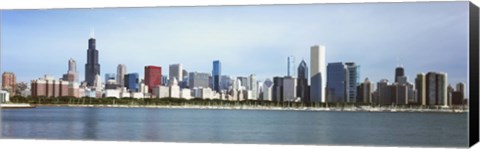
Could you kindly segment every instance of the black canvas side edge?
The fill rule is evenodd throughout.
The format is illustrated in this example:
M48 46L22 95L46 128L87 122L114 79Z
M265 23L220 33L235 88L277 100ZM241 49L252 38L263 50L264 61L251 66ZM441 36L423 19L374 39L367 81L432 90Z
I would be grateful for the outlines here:
M471 2L469 2L469 100L469 146L473 146L474 144L478 143L479 139L479 10L477 6Z

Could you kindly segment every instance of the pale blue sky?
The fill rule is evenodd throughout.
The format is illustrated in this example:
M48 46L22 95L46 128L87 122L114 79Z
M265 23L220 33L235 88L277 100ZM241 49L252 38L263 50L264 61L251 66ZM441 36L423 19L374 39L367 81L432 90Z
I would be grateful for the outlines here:
M67 71L68 58L76 59L80 80L84 80L87 44L91 27L95 27L95 35L100 56L102 78L105 73L116 73L117 64L126 64L128 72L137 72L143 77L144 65L162 65L164 75L168 73L168 64L181 63L187 71L212 72L212 60L220 60L222 64L222 74L233 76L246 76L253 73L260 79L287 75L287 56L295 55L297 67L303 58L310 68L310 46L317 44L326 45L326 62L351 61L361 65L361 80L368 76L374 83L383 78L392 81L395 67L402 63L410 82L414 81L415 75L420 72L437 71L448 73L449 83L467 82L468 50L468 2L430 2L426 3L383 3L349 4L281 5L244 6L176 7L139 8L81 9L33 10L1 10L1 70L15 72L19 81L29 81L49 73L58 78Z

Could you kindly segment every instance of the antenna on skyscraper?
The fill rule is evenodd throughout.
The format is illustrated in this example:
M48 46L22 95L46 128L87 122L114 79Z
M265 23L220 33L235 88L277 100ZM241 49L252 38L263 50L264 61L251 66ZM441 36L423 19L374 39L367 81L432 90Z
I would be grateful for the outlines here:
M397 63L396 61L397 65L397 67L403 67L400 61L401 61L399 57L397 55L396 59Z
M90 29L90 38L94 38L94 28L92 26Z

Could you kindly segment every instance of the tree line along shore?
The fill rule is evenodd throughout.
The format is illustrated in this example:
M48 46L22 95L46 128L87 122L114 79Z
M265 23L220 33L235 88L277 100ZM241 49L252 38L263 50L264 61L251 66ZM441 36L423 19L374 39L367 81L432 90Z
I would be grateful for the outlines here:
M38 106L47 105L97 105L101 106L110 105L139 106L207 106L230 107L246 106L251 107L261 107L284 108L337 108L360 107L403 109L453 109L464 110L469 109L467 105L452 106L448 107L436 106L410 105L382 105L366 103L313 103L291 102L286 101L284 102L261 100L252 100L232 101L216 99L204 99L196 98L188 100L181 98L146 98L142 99L128 98L96 98L84 97L80 98L72 97L33 97L13 96L10 101L12 103L16 103L29 104Z

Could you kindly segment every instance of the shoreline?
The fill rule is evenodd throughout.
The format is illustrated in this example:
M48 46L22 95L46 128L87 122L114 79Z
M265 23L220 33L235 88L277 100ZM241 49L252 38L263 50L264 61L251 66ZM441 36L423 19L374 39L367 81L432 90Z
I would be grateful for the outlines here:
M0 108L3 109L20 109L29 108L33 108L37 107L35 105L27 104L13 104L7 103L9 104L2 103L1 105L0 103Z
M79 107L102 108L140 108L171 109L207 109L216 110L214 109L221 110L265 110L288 111L313 111L336 112L388 112L392 113L401 112L415 112L422 113L427 112L432 113L430 112L439 113L466 113L470 111L467 109L425 109L415 108L417 109L409 108L400 108L378 107L370 107L366 106L362 107L347 107L343 108L335 107L331 107L327 108L323 107L303 107L299 108L293 107L276 107L254 106L208 106L190 105L178 106L144 105L70 105L44 104L39 105L31 105L37 107Z

